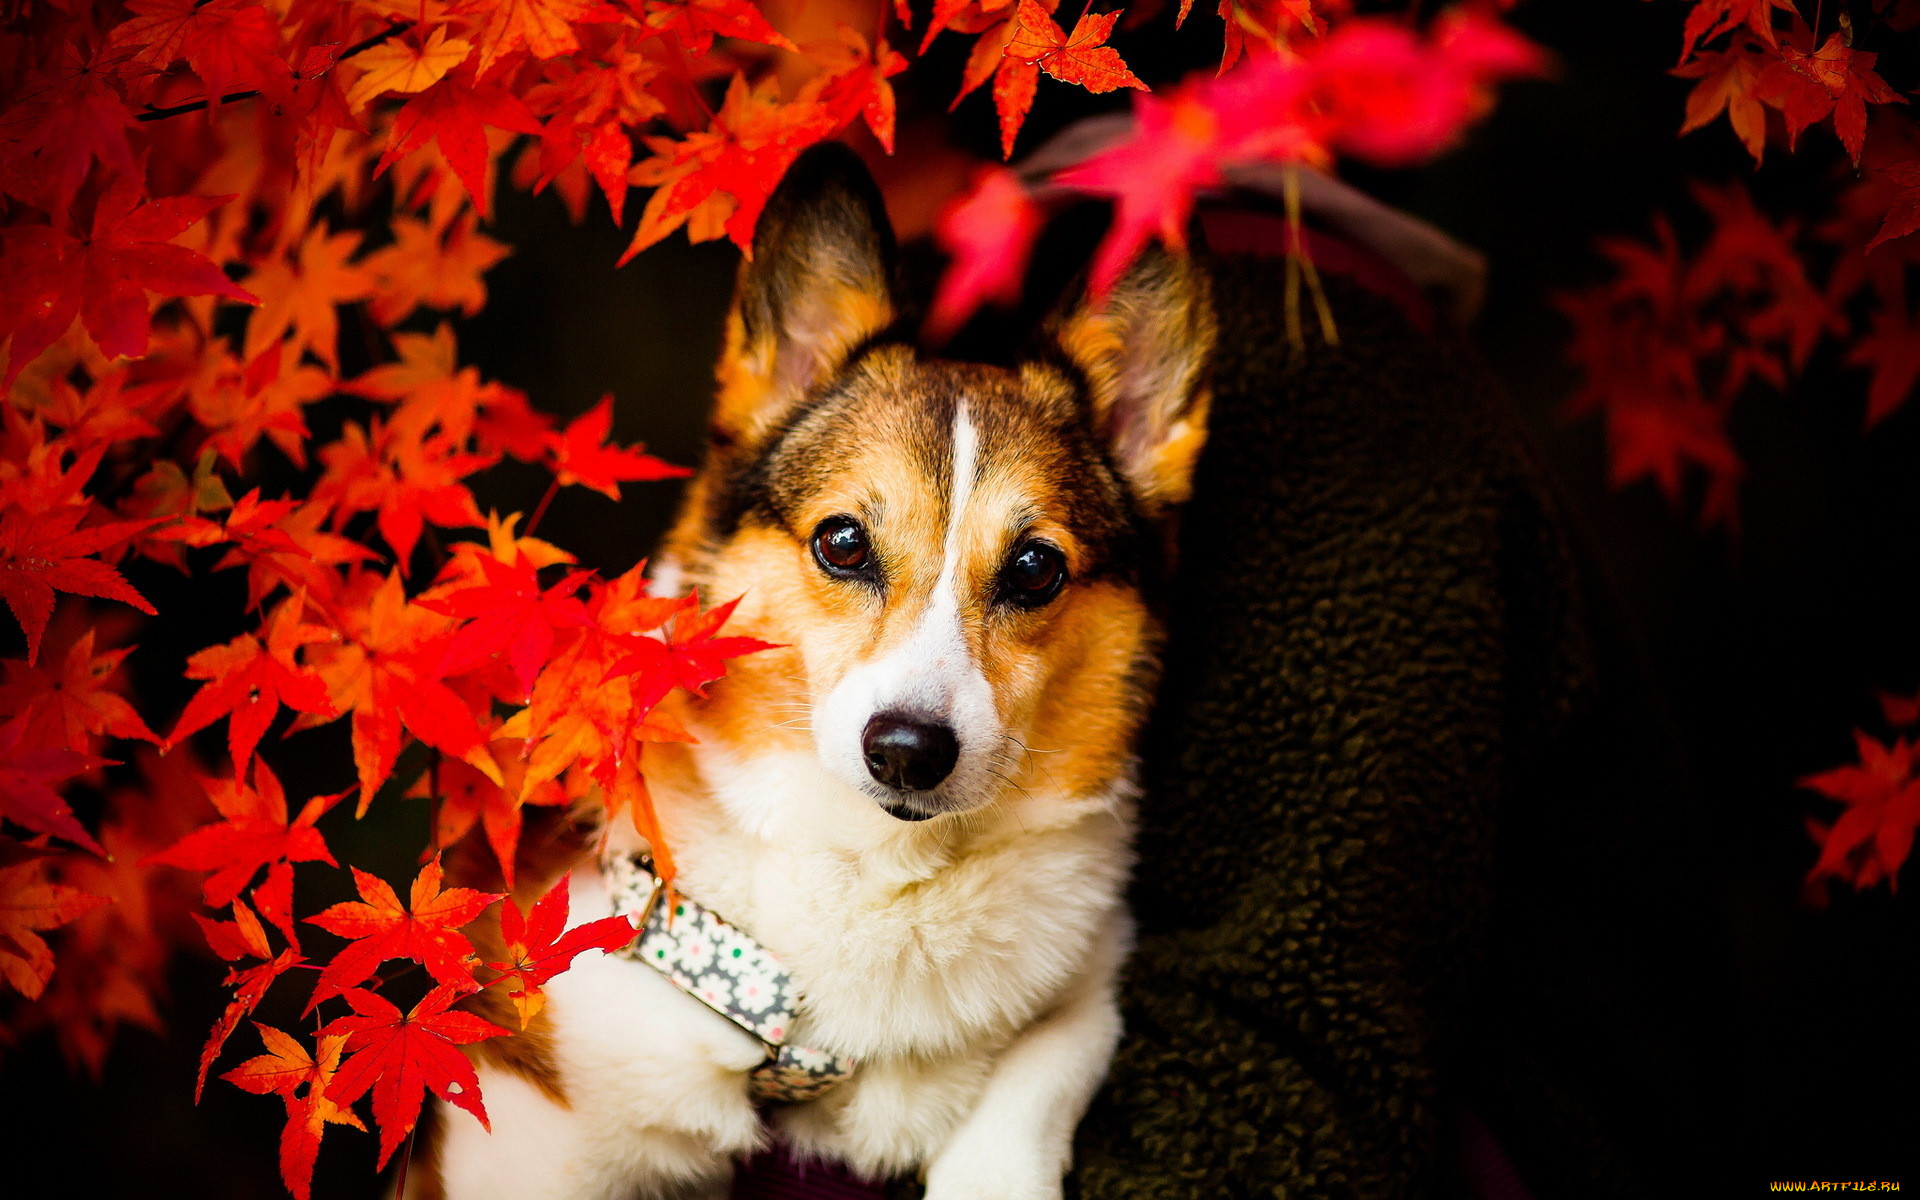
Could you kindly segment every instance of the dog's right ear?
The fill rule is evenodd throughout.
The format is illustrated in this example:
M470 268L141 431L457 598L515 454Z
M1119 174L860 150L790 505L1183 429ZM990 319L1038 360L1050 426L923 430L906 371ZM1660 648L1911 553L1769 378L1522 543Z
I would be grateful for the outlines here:
M893 234L876 185L857 155L840 143L823 143L804 152L789 170L758 219L751 257L742 263L719 370L720 389L712 429L719 444L754 444L820 382L830 377L860 344L893 323Z

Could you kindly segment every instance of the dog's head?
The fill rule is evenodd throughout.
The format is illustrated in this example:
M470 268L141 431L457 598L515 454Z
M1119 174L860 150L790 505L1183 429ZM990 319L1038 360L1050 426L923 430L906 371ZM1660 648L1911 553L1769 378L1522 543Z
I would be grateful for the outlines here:
M1152 682L1156 631L1141 589L1158 556L1164 520L1184 497L1205 430L1204 375L1214 330L1201 275L1164 253L1143 259L1100 306L1086 305L1052 323L1047 352L1010 369L923 358L895 329L891 232L872 181L851 153L833 147L803 155L766 208L730 314L709 456L665 554L667 567L716 597L745 593L738 625L787 648L740 660L701 711L702 732L737 760L808 752L837 781L903 821L977 809L1009 790L1093 795L1123 770Z

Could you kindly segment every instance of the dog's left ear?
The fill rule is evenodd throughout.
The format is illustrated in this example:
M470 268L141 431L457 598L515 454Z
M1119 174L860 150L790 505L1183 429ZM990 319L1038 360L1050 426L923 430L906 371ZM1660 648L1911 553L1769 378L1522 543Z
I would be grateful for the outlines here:
M851 350L892 323L893 234L876 185L859 157L841 143L824 143L801 154L770 198L757 223L751 259L742 262L720 367L721 388L715 412L715 431L723 441L751 444L843 364Z
M1114 460L1148 517L1158 517L1182 503L1190 493L1194 465L1204 444L1210 396L1207 375L1217 332L1206 274L1188 258L1153 247L1141 255L1103 300L1084 302L1078 310L1052 324L1055 342L1086 378L1092 394L1094 427L1106 439Z

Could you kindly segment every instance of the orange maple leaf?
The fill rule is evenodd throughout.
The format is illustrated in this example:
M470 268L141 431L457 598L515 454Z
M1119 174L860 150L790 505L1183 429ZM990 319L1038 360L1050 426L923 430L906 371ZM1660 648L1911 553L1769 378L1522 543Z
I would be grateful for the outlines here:
M376 511L376 526L394 552L401 571L407 573L415 546L426 522L445 528L481 525L484 520L462 478L493 464L492 456L460 453L452 439L443 433L424 438L403 436L385 428L376 417L369 431L349 422L336 442L322 448L319 456L328 471L314 490L315 501L331 510L336 524L354 513Z
M579 23L596 4L598 0L468 0L449 11L472 18L478 26L476 36L480 50L478 73L484 76L499 59L523 46L534 58L545 60L572 53L581 47L572 25Z
M743 76L736 74L710 130L693 132L680 140L646 138L653 155L631 169L631 182L655 188L621 264L684 225L690 241L700 242L727 235L750 256L754 224L774 188L801 151L829 135L837 125L834 113L810 99L782 102L777 78L769 77L750 89Z
M390 222L395 241L370 255L362 264L373 278L371 313L381 325L391 327L409 316L421 305L443 310L458 309L471 317L486 304L487 294L482 275L510 255L511 248L477 231L478 215L470 211L452 223L445 232L435 230L428 222L398 214Z
M268 1053L248 1060L222 1076L237 1086L257 1094L280 1094L286 1102L288 1119L281 1138L280 1164L283 1180L296 1200L309 1200L313 1168L326 1125L340 1124L364 1131L365 1126L351 1108L335 1102L327 1094L350 1036L344 1033L318 1036L315 1055L296 1039L280 1030L255 1022ZM307 1094L295 1095L303 1085Z
M1102 93L1125 87L1146 90L1146 85L1133 74L1115 50L1105 44L1121 14L1117 12L1104 14L1082 13L1071 34L1065 34L1047 9L1035 0L1020 0L1014 19L1014 26L1004 51L1005 56L1037 67L1065 82L1077 84L1092 92Z
M297 940L276 955L271 948L259 918L237 897L233 902L234 922L218 922L193 914L215 953L230 963L247 956L266 960L250 968L232 967L223 982L234 989L234 996L214 1025L200 1055L195 1095L197 1104L211 1066L238 1023L254 1011L273 982L290 969L304 962ZM281 867L290 888L291 867L283 863Z
M336 305L366 298L373 293L374 279L364 264L349 264L363 237L351 231L333 235L322 221L311 229L297 252L297 265L277 255L248 278L248 284L261 297L260 308L249 321L242 353L250 360L277 342L291 329L294 352L311 351L327 364L331 373L338 374Z
M841 23L835 40L807 47L807 51L829 74L819 93L819 102L833 112L836 124L845 125L862 118L888 155L893 153L896 101L893 85L887 80L905 69L907 60L882 37L877 39L872 50L859 32Z
M736 38L795 51L799 48L771 26L755 5L745 0L625 0L649 28L659 33L677 35L694 58L702 58L708 54L715 36Z
M1766 135L1766 108L1758 93L1761 77L1771 59L1755 43L1739 38L1726 50L1701 54L1671 72L1676 76L1700 80L1688 94L1681 134L1700 129L1725 112L1733 131L1758 164L1763 157Z
M335 637L327 628L302 623L306 600L303 593L282 602L267 622L264 639L244 633L227 643L200 651L188 658L186 678L208 681L189 701L163 747L170 750L184 738L224 716L229 717L229 746L236 775L244 772L261 737L283 705L303 713L337 715L328 698L326 684L315 671L294 661L300 647Z
M0 976L29 999L39 998L55 969L54 955L39 934L59 927L109 903L106 898L47 880L47 861L36 857L0 869Z
M304 419L304 407L328 395L334 389L331 375L300 360L300 341L270 341L245 365L233 356L225 339L210 340L197 370L188 383L189 409L210 434L207 444L237 470L244 469L244 457L261 437L265 437L298 466L306 466L305 447L310 435Z
M478 823L499 864L508 891L515 887L515 857L523 822L521 806L528 804L548 806L566 803L567 797L559 785L549 780L526 786L528 764L521 739L503 738L491 742L488 747L497 779L460 760L448 760L439 764L437 780L428 775L419 780L411 795L432 796L437 786L437 807L433 844L442 849L456 844Z
M357 112L375 97L388 92L407 94L417 93L437 82L469 56L474 47L465 38L449 37L445 26L435 26L423 40L407 35L395 37L356 56L352 61L359 74L343 97L350 111Z
M391 339L399 361L375 367L347 384L344 390L383 402L400 402L387 427L392 437L421 441L436 430L457 444L474 435L483 454L507 453L524 461L537 461L547 454L547 437L553 418L528 406L524 393L494 382L482 382L476 367L460 367L451 325L443 321L432 335L396 332Z

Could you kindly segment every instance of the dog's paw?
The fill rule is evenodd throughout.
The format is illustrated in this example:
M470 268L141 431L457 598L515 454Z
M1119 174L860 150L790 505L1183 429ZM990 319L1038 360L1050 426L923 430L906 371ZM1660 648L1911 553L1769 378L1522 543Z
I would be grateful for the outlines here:
M1022 1155L982 1150L974 1152L954 1146L936 1160L928 1171L925 1200L1061 1200L1063 1192L1058 1171L1039 1164Z

